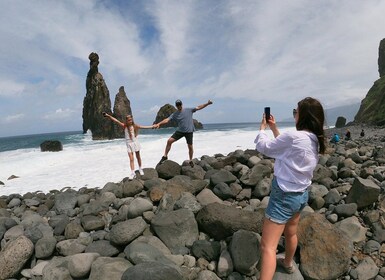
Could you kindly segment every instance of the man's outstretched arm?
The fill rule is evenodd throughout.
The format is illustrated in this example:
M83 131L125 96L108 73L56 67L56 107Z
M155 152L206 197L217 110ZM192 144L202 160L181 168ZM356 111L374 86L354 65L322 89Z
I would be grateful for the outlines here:
M208 100L208 102L204 104L202 104L198 106L194 109L199 110L200 110L208 106L209 105L213 104L214 103L210 100Z

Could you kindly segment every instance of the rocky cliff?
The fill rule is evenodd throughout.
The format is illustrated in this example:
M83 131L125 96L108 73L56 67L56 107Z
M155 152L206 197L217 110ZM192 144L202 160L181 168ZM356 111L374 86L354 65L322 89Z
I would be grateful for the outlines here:
M380 79L374 82L374 84L367 93L366 97L362 100L361 105L354 119L354 123L381 126L385 125L385 38L380 43L379 50L378 67L379 71Z
M125 121L127 115L132 115L132 112L129 99L128 99L123 87L122 85L119 89L118 93L116 94L115 99L113 111L113 115L119 120L123 122ZM115 138L124 138L124 132L121 127L120 127L116 124L114 124L114 134Z
M91 131L93 140L111 139L124 137L124 134L121 129L116 126L112 121L106 119L102 116L102 112L106 112L113 115L119 120L124 121L127 114L131 114L130 102L127 97L123 87L120 88L118 93L116 96L114 106L114 114L111 110L111 103L109 91L102 75L98 70L99 61L99 57L97 53L92 53L89 55L90 65L90 69L87 75L86 84L86 95L83 102L83 133L85 133L89 130Z
M153 121L154 124L158 123L164 119L168 117L177 110L175 107L169 104L166 104L160 108L156 116L156 118L154 122ZM162 125L162 128L172 127L176 127L178 126L176 122L174 121L170 121L170 122L164 125ZM202 129L203 127L202 123L201 123L195 119L193 119L195 129Z

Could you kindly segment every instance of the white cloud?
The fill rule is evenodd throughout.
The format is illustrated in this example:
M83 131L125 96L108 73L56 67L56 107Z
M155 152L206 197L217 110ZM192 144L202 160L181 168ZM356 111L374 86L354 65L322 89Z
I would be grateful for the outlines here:
M52 121L63 120L68 119L72 117L75 111L71 109L66 108L66 109L59 108L53 112L48 113L43 116L42 118L46 120Z
M11 115L7 116L4 118L3 119L3 123L6 124L13 124L21 121L26 118L24 114L17 114L15 115Z
M383 29L385 25L385 1L368 1L352 0L330 1L281 0L261 1L248 0L242 1L176 1L151 0L146 2L132 1L46 1L2 0L0 4L0 37L4 43L0 44L0 111L7 115L16 116L21 110L29 116L21 130L42 115L42 110L52 112L45 115L48 119L71 115L81 121L81 107L86 90L85 81L89 66L88 54L96 51L100 57L99 69L107 84L112 100L120 86L124 86L134 108L150 107L156 104L170 103L177 98L199 104L201 100L210 98L237 106L267 103L284 103L290 107L305 96L313 96L320 99L327 107L349 104L361 100L378 77L377 66L378 46L381 39L385 37ZM151 122L160 107L155 107L139 112ZM239 119L246 120L249 116L247 110L239 110ZM54 112L58 106L75 110L64 109ZM218 107L217 112L226 110ZM220 121L219 113L216 118Z

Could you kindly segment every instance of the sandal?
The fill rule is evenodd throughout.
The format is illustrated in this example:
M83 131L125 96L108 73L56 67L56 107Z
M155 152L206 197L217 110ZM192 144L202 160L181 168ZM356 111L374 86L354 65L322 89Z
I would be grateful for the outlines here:
M290 274L294 273L295 269L295 266L293 264L290 266L285 266L284 261L284 259L283 258L279 258L278 260L277 258L277 262L278 266L282 267L285 271L286 273Z

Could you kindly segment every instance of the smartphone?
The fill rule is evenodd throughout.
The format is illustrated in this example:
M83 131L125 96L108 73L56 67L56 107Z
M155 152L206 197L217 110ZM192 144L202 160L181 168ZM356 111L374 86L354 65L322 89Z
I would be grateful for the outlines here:
M102 112L102 114L105 118L107 114L106 113L106 112Z
M267 123L270 118L270 107L266 107L265 106L264 111L266 121Z

